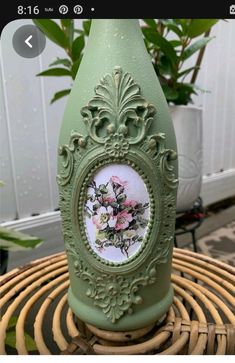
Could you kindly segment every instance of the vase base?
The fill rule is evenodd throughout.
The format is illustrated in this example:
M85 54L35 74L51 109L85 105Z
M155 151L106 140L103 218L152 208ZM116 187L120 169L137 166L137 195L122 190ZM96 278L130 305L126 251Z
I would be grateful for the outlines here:
M96 336L105 340L115 342L125 342L134 340L140 338L144 336L152 330L155 325L156 324L152 324L144 328L122 332L112 331L100 329L90 324L86 324L87 328Z
M127 331L124 332L120 331L112 331L100 329L90 324L86 324L86 327L96 336L106 341L117 342L126 342L135 340L143 337L147 334L155 327L159 325L165 320L167 314L163 314L165 315L160 319L158 319L157 323L154 323L146 327L140 329Z
M141 330L144 330L143 335L146 334L146 329L150 331L152 327L152 324L156 323L156 321L162 320L172 303L173 299L173 289L171 285L168 293L164 297L164 298L154 305L145 309L143 309L132 314L128 314L123 318L119 319L117 322L113 323L106 319L102 311L97 309L96 307L92 308L77 299L74 295L70 286L68 293L68 301L69 305L76 316L81 320L86 323L91 331L95 329L98 334L102 334L107 332L102 332L101 330L117 332L125 332L125 334L130 331L137 330L136 334L141 334Z

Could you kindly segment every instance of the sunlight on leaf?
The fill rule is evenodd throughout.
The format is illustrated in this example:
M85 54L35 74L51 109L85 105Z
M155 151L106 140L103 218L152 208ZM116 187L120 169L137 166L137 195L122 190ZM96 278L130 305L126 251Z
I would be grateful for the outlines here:
M16 231L0 226L0 243L1 249L13 251L17 251L27 249L31 249L37 247L42 244L42 240L36 237L30 236L24 233L17 231Z

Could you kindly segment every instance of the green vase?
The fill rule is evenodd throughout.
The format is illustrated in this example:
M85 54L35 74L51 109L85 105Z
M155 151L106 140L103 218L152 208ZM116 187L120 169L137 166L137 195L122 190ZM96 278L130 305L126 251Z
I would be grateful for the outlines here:
M84 321L103 329L115 331L126 331L145 327L164 316L172 302L173 292L170 282L177 186L176 142L167 104L149 56L146 50L138 20L93 20L87 46L67 104L59 140L58 175L63 232L69 267L70 285L68 296L69 305L77 316Z

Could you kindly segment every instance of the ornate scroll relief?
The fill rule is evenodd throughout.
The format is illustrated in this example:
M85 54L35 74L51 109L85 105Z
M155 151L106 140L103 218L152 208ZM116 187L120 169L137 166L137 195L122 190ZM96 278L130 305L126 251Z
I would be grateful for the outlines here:
M94 305L98 306L112 323L118 321L124 313L132 314L134 305L142 303L143 299L139 292L139 288L156 282L158 264L166 263L174 234L174 228L177 180L174 175L174 169L171 161L176 158L176 151L165 148L165 135L161 133L153 135L148 134L149 127L156 112L155 108L141 96L140 88L128 73L124 73L120 67L115 67L113 73L105 75L95 90L95 95L81 113L87 128L87 135L83 136L73 130L68 145L60 146L59 153L62 158L61 169L57 179L60 190L60 206L62 215L63 229L67 253L72 258L76 276L87 285L87 297L93 299ZM112 165L128 167L138 174L142 183L146 188L147 199L140 202L138 198L128 198L128 183L117 175L105 179L106 183L93 182L102 171L107 174L107 170ZM88 210L90 217L97 228L97 239L92 247L85 224L85 217ZM111 258L102 258L102 250L116 247L125 258L116 261ZM138 248L131 254L131 247L139 243ZM87 199L90 203L87 210Z
M81 112L87 125L89 135L93 141L99 144L105 144L106 152L113 156L123 156L127 154L130 144L136 144L142 141L146 134L155 113L155 108L146 101L140 94L140 88L128 73L123 73L121 67L116 67L112 75L108 74L102 79L100 83L95 89L95 96ZM129 126L132 123L136 128L136 136L130 137ZM105 136L99 136L99 129L106 130Z

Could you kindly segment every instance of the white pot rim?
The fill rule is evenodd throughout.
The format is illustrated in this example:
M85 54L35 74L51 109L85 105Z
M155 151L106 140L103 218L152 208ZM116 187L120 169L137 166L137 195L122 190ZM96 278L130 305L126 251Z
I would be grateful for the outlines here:
M200 106L190 105L192 104L188 105L175 105L173 104L168 106L171 108L176 108L189 109L198 110L202 110L202 107Z

